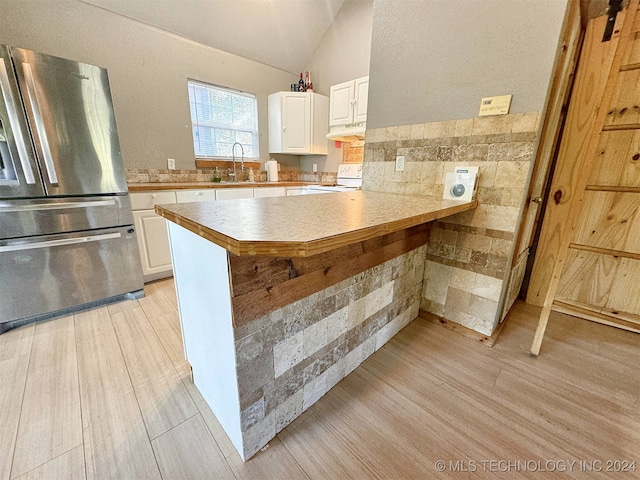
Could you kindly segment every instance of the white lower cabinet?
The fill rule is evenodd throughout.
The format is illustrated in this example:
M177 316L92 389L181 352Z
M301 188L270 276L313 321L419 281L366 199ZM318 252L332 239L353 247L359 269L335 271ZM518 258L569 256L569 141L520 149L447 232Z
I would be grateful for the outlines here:
M155 213L154 208L155 204L166 204L235 199L284 196L289 193L282 187L271 187L249 188L243 187L239 188L227 188L191 190L134 192L130 193L131 202L141 260L144 281L148 282L159 279L172 276L173 273L168 233L165 219Z
M289 187L291 188L286 188L286 192L285 195L287 196L291 196L300 195L304 193L304 188L302 187Z
M152 191L150 192L132 192L130 195L142 267L144 281L147 282L158 279L172 276L172 266L169 242L166 224L166 219L156 214L153 208L157 204L169 204L176 203L176 191Z
M216 199L214 189L207 189L205 190L180 190L176 191L177 202L182 203L204 201L212 201Z
M254 188L223 188L221 189L216 189L215 195L217 200L241 199L250 198L254 197Z
M144 210L142 211L134 211L133 214L136 228L144 279L148 281L170 276L172 275L172 266L170 249L166 223L164 218L158 215L152 210Z
M254 198L275 197L286 196L285 187L264 187L260 188L254 188Z

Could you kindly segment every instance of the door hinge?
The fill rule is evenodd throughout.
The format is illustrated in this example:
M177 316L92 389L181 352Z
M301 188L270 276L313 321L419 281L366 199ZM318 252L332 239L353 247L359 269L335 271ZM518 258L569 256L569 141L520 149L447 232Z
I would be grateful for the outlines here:
M622 11L622 0L609 0L609 6L607 24L605 29L603 37L602 42L610 41L612 36L618 12Z

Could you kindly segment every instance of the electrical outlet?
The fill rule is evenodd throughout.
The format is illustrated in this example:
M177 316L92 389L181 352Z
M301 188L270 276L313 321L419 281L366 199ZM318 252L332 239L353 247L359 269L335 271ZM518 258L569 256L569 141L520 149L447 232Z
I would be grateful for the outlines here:
M317 164L313 164L312 166L312 170L315 174L316 172L317 174L318 168Z
M404 171L405 162L405 158L403 155L399 155L397 156L396 157L395 170L396 172L400 172Z
M176 168L175 165L175 159L171 158L168 158L167 161L168 168L169 170L173 170Z

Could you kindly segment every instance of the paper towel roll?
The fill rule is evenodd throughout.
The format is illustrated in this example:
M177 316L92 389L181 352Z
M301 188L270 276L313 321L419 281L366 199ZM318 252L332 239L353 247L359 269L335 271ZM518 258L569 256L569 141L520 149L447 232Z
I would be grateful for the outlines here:
M277 182L278 180L278 166L277 161L274 160L266 161L267 179L270 182Z

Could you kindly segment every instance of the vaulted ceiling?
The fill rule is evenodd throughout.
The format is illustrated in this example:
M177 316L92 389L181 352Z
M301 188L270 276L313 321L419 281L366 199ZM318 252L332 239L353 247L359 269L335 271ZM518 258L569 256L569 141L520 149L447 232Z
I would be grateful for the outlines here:
M294 73L300 72L309 60L330 26L345 0L82 0L88 3L138 21L149 24L192 40Z

